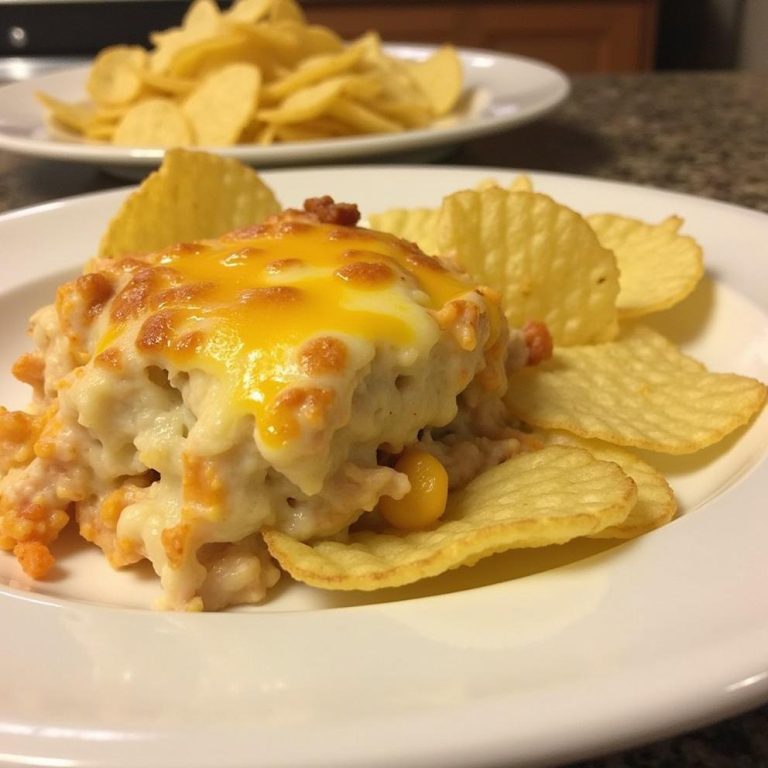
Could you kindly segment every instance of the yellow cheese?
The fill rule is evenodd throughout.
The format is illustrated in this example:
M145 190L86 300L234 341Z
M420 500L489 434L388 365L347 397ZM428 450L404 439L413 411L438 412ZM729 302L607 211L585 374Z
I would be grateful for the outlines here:
M155 286L148 302L152 312L143 312L144 328L136 338L136 345L163 355L180 370L204 369L225 383L234 411L254 414L263 440L277 449L299 433L295 417L296 400L284 407L275 399L286 387L302 379L297 353L307 341L319 335L345 335L375 343L427 352L438 336L437 325L428 310L440 309L445 303L471 290L472 286L411 245L389 235L356 228L289 220L276 227L264 227L242 236L169 249L160 254L155 270L166 279L161 290ZM123 335L128 324L122 319L113 322L97 346L98 353Z

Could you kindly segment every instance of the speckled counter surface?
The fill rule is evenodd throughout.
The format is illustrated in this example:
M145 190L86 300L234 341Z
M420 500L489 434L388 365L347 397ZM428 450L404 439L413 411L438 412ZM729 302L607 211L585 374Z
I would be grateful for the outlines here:
M534 123L460 147L442 162L558 171L649 185L718 199L768 212L768 76L739 73L667 74L586 76L573 78L573 95L561 108ZM615 755L578 764L578 768L768 768L768 706L691 733ZM16 157L0 151L0 211L61 197L125 184L92 167Z
M571 98L560 109L540 120L503 135L466 146L460 153L460 162L553 170L644 184L719 199L768 212L768 74L728 73L678 73L573 77Z

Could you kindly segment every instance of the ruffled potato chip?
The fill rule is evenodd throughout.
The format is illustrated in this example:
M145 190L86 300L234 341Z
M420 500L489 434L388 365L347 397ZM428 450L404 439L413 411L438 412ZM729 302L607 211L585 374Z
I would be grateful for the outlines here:
M193 80L155 72L149 69L145 69L140 72L140 76L147 90L156 92L162 95L183 96L189 93L194 89L196 82Z
M270 84L264 90L264 99L265 103L276 102L305 87L310 86L327 79L345 73L357 64L364 54L364 47L358 41L342 51L309 58L300 63L296 69Z
M437 224L439 216L439 209L415 208L413 209L391 209L382 213L372 214L368 217L368 222L373 229L388 232L408 241L416 243L425 253L434 255L438 253L437 236Z
M226 13L226 17L231 20L244 23L254 24L268 16L273 4L272 0L237 0Z
M606 538L627 539L646 533L667 523L673 518L677 510L677 502L673 491L665 477L653 467L629 451L599 440L587 440L568 433L560 432L545 432L537 431L534 436L546 445L562 445L578 447L588 451L595 459L614 462L635 482L638 490L637 502L623 522L608 527L599 532L589 535L593 538Z
M334 31L326 27L319 25L307 25L297 27L298 38L300 50L308 57L341 52L344 48L345 44L341 37Z
M269 16L270 20L274 22L287 22L297 24L304 24L306 19L300 5L294 0L272 0Z
M153 72L162 73L168 73L170 64L179 52L201 40L206 39L216 34L222 25L222 16L217 4L214 0L194 0L182 19L180 28L173 28L159 32L154 32L149 36L154 48L150 56L149 67Z
M82 134L94 118L97 112L96 106L89 104L64 102L44 92L36 92L35 97L45 106L54 122L65 128Z
M84 128L83 135L88 138L95 140L110 140L116 131L117 123L111 120L93 120Z
M130 108L126 106L98 107L92 104L73 104L61 101L43 92L38 92L34 95L49 110L52 120L66 129L81 133L87 137L101 133L107 127L111 134Z
M766 385L751 378L729 373L711 373L699 362L682 354L670 341L649 328L638 326L627 331L617 341L598 345L556 349L552 360L511 374L506 400L511 412L530 424L547 429L561 429L586 438L597 438L617 445L632 446L670 454L690 453L715 443L750 419L762 407L766 394Z
M408 241L414 242L426 253L435 255L439 253L437 238L437 230L440 210L427 208L413 208L411 209L390 209L381 213L370 214L368 220L371 227L378 230L388 232ZM507 188L511 191L532 191L532 183L529 176L521 174L515 177ZM491 188L497 188L501 186L496 179L488 178L480 181L475 187L476 192Z
M589 344L613 339L619 330L615 303L619 288L616 261L612 252L601 246L592 229L580 215L542 194L506 191L495 186L478 191L468 190L454 193L443 200L438 226L439 253L453 256L474 279L502 291L505 314L512 325L519 326L528 320L538 320L546 323L556 343L562 345Z
M228 146L235 143L255 110L258 100L261 77L258 69L251 64L238 63L225 66L209 75L184 101L182 109L192 127L194 142L197 146Z
M331 106L342 93L348 80L347 76L340 76L297 90L286 98L278 107L267 109L262 109L257 112L258 119L271 123L284 124L299 123L316 119L327 114Z
M352 127L355 133L361 134L384 133L390 133L402 130L402 125L353 100L342 96L336 99L329 107L327 112L329 116L342 122Z
M166 147L183 146L192 144L192 131L191 126L181 109L174 101L158 97L139 102L130 108L118 125L113 135L113 143L125 146L152 147Z
M187 44L174 55L168 67L168 75L179 78L199 80L227 65L238 63L255 64L259 58L256 51L252 50L248 36L235 29L225 29L218 34Z
M678 234L683 220L673 216L656 225L613 214L593 214L586 218L602 244L614 252L620 272L620 288L617 303L620 318L632 318L668 308L681 301L693 291L704 272L702 250L693 238Z
M138 97L143 87L141 72L147 67L148 57L147 52L139 46L120 46L105 47L97 56L89 72L86 84L86 90L96 104L102 106L114 106L130 103Z
M440 116L448 114L455 106L462 92L463 73L461 61L454 47L450 45L444 45L423 61L415 62L408 62L408 70L429 101L435 115Z
M336 590L371 590L411 583L510 549L536 547L562 543L620 524L627 516L638 498L635 483L614 463L599 461L583 450L561 446L551 446L536 452L521 454L479 476L464 489L451 496L443 520L434 529L404 534L363 532L352 533L346 542L325 541L306 545L274 530L265 530L264 537L271 554L293 577L310 585Z
M324 117L298 124L268 124L266 129L271 129L275 136L282 141L309 141L346 135L348 129L337 121L328 117ZM257 143L272 143L269 141L260 141L256 138Z
M423 98L414 98L409 95L402 95L392 96L385 87L380 87L377 92L357 96L362 102L368 106L374 107L379 114L396 122L407 128L414 129L428 125L433 121L434 116L428 103ZM377 80L378 85L382 86L381 80Z
M525 174L520 174L514 178L510 184L506 187L509 191L518 192L534 192L533 185L531 178ZM478 191L482 191L491 188L504 188L496 179L491 177L482 180L474 187Z
M253 25L239 24L234 27L235 31L245 37L247 45L244 51L245 60L258 64L264 79L270 81L282 76L288 71L294 68L308 55L301 47L302 35L300 26L294 23L267 24L261 23Z
M508 188L511 191L515 192L519 191L524 192L534 192L533 185L531 178L525 174L520 174L513 179Z
M154 251L176 243L215 237L239 227L259 223L267 216L278 211L280 206L273 194L253 170L232 159L205 153L177 149L167 152L161 167L153 173L126 199L104 234L99 249L99 256L115 257L127 253Z

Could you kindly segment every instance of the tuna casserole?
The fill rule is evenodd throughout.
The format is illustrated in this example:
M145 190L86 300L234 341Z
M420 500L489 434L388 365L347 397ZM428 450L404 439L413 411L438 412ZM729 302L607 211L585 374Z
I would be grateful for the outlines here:
M510 333L494 290L473 285L449 265L426 255L411 243L357 226L357 208L320 198L219 239L181 244L156 253L90 262L89 271L59 288L55 302L37 311L30 322L36 350L19 358L13 373L34 390L28 411L0 413L0 548L13 550L27 574L42 578L54 560L48 547L71 519L117 569L148 558L161 581L160 608L199 610L260 601L279 576L259 533L267 525L301 540L344 536L351 525L375 524L380 498L402 499L410 490L410 477L394 468L399 455L414 448L438 459L453 489L523 448L526 438L508 422L502 402L509 370L547 356L551 350L546 329L536 324Z

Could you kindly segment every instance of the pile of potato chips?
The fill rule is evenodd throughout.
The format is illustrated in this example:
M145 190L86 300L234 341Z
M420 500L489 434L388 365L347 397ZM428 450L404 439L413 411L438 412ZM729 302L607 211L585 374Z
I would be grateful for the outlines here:
M385 54L378 36L371 32L348 44L326 27L308 24L296 0L238 0L223 13L214 0L194 0L179 27L151 34L151 50L136 46L112 46L101 51L92 64L86 86L91 102L69 104L43 92L37 95L56 123L91 140L136 147L223 146L308 140L375 133L389 133L427 126L453 110L462 92L462 65L453 47L444 46L423 62L401 60Z
M563 543L582 536L624 539L655 529L672 519L678 507L672 490L662 474L630 450L634 448L670 454L690 453L710 446L749 421L764 405L767 386L754 379L730 373L713 373L635 318L678 304L692 292L703 273L701 249L693 239L679 232L683 221L673 217L655 225L608 213L585 217L536 191L524 176L506 190L492 182L446 195L439 209L393 210L368 216L370 225L417 242L428 252L445 254L477 280L501 291L507 316L514 326L532 318L547 322L556 344L552 360L512 373L506 404L527 427L536 450L521 453L480 476L451 496L443 518L429 530L406 532L383 529L362 519L344 541L299 542L274 529L263 532L271 554L296 579L326 589L371 590L413 582L506 550ZM254 172L222 158L178 150L168 153L165 164L122 206L100 246L103 256L147 249L146 221L174 222L151 247L162 247L176 241L216 236L251 217L251 224L275 210L277 203ZM220 210L233 212L208 222L203 232L193 213L213 196L221 197ZM307 189L307 196L324 191Z

